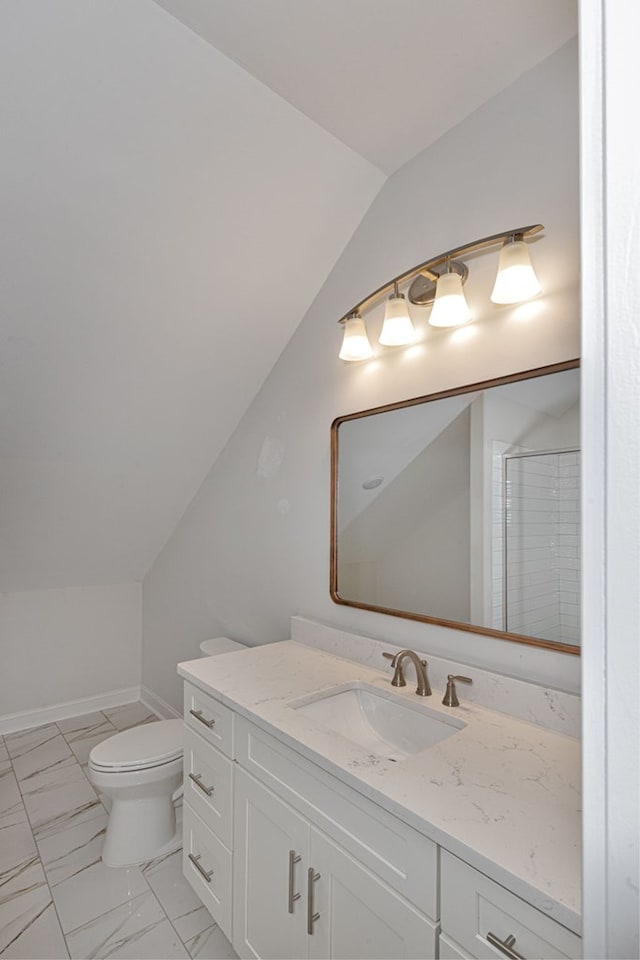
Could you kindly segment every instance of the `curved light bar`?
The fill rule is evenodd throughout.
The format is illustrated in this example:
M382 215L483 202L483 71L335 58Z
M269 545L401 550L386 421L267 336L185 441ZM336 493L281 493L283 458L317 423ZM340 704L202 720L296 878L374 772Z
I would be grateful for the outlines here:
M384 296L391 294L385 310L385 319L379 341L384 345L403 345L415 342L416 335L404 296L398 293L398 287L418 277L423 281L420 298L415 301L421 305L435 301L429 323L434 326L456 326L469 321L471 317L462 288L468 272L465 264L456 262L456 259L502 243L499 271L491 298L494 303L518 303L537 295L541 288L531 264L528 247L524 240L545 229L541 223L497 233L447 251L421 263L397 276L374 291L350 309L339 321L345 328L343 344L339 355L342 360L360 360L372 357L373 353L360 312L370 307ZM498 299L506 297L517 299Z

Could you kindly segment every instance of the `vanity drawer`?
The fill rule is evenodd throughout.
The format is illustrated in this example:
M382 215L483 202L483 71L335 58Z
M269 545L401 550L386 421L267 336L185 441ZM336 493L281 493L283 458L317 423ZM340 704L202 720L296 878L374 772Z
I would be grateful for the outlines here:
M238 761L250 772L399 893L433 920L438 918L438 848L436 844L343 783L243 718L237 716L236 747Z
M233 732L234 716L233 712L210 696L188 683L184 684L184 717L187 725L198 732L207 741L215 746L224 754L233 759Z
M198 734L185 725L184 734L184 799L224 844L230 847L232 838L232 779L233 763L214 748Z
M488 942L489 933L503 942L512 936L512 949L527 960L550 960L556 958L581 958L581 938L467 864L443 850L441 854L441 925L443 933L450 937L474 958L503 958L513 955Z
M183 827L183 874L226 936L230 938L232 934L231 924L232 912L232 856L230 852L211 831L188 804L184 804Z

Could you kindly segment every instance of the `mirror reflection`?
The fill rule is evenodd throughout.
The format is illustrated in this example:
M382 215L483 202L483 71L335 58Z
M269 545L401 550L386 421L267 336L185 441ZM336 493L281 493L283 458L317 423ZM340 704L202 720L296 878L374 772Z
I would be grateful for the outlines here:
M331 595L339 602L577 653L580 640L579 607L580 577L580 406L578 361L567 363L337 419L333 426L333 502Z

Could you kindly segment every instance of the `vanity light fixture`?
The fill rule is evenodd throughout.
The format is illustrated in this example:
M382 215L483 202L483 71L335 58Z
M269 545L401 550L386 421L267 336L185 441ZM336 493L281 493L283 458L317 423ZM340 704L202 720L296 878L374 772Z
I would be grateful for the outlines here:
M428 322L434 327L455 327L469 322L472 317L463 289L469 273L467 265L459 258L501 244L498 272L491 297L492 302L498 304L515 304L530 299L540 293L541 287L532 265L526 239L543 230L543 225L535 224L498 233L449 250L406 271L380 287L353 307L338 322L344 326L344 337L339 357L347 362L372 358L373 353L361 312L388 295L384 321L379 341L384 346L400 346L414 343L418 337L409 312L407 297L398 289L411 281L407 296L409 302L419 306L434 305Z
M344 336L339 358L348 361L354 361L368 359L374 355L366 331L364 322L358 311L354 310L346 317L340 321L344 326Z
M411 344L418 338L410 316L405 296L398 291L398 284L394 282L394 289L386 304L384 322L379 339L380 344L392 346Z
M429 324L438 327L450 327L459 326L466 323L472 319L470 310L464 294L461 274L451 269L451 262L447 261L447 271L440 275L437 281L435 298L433 308L429 318Z
M540 293L541 287L532 265L528 246L519 234L514 234L502 247L499 256L499 269L491 296L491 301L497 304L515 304L530 299Z

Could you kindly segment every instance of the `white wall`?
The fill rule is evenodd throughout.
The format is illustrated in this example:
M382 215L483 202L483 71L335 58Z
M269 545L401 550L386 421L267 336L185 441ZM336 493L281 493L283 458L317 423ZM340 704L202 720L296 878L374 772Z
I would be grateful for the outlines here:
M139 685L141 660L141 584L129 584L8 593L0 594L0 654L2 658L0 673L0 717L39 709L120 689Z
M469 416L467 408L454 420L392 480L382 485L382 492L339 533L337 591L341 597L392 609L422 612L428 615L466 621L469 617L468 597L469 515ZM341 467L338 479L340 515L343 491L352 475L345 477ZM380 450L393 442L386 431L375 446ZM340 438L339 458L342 464L347 447ZM392 412L399 415L411 407Z
M383 558L378 570L380 605L402 610L426 611L426 615L465 622L469 620L469 486L459 489L454 487L423 523L416 523L409 536L393 546ZM420 589L417 590L416 570L420 572Z
M287 637L291 614L305 615L375 637L387 638L441 655L576 690L579 666L576 658L499 640L334 605L329 596L329 426L337 415L571 358L579 353L577 163L578 159L577 44L572 42L468 118L387 181L252 405L143 583L143 683L177 708L181 698L175 663L196 655L198 642L217 633L256 643ZM385 351L374 362L348 365L337 360L341 334L336 321L350 305L399 271L443 250L501 230L536 222L545 223L545 237L533 246L536 265L546 293L539 301L517 309L491 307L488 303L497 257L483 256L473 261L469 297L478 322L461 332L426 330L423 344L410 350Z

